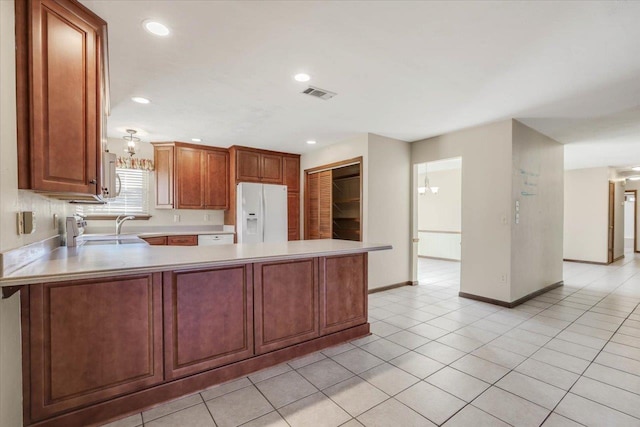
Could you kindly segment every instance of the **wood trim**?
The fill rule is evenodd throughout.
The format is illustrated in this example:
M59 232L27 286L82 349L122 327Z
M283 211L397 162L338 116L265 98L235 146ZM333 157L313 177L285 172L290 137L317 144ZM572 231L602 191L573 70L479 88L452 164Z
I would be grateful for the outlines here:
M460 291L458 295L462 297L487 303L509 308L513 308L523 303L547 292L556 288L560 287L564 285L564 281L560 281L544 288L538 290L511 302L508 302L471 294Z
M325 170L335 169L341 167L358 163L360 163L361 167L361 177L362 175L362 170L363 156L358 157L354 158L336 162L304 170L305 174L321 172Z
M127 415L133 414L165 402L189 395L221 383L247 375L253 372L339 344L369 335L370 324L366 323L349 329L320 337L315 339L248 359L162 384L134 393L70 412L32 425L39 427L54 427L58 426L75 427L100 424L122 418ZM29 425L25 419L25 425Z
M418 255L418 258L432 259L437 260L449 261L454 262L461 262L461 260L450 258L438 257L426 256L422 255Z
M637 236L637 209L638 205L637 194L637 190L626 190L625 189L624 194L630 193L634 195L634 233L633 238L634 244L633 242L634 253L638 253Z
M614 262L615 242L615 183L610 181L609 183L608 206L608 220L607 233L608 237L607 256L607 261L610 265L610 263Z
M372 294L381 292L401 287L406 286L410 286L414 285L414 281L404 281L406 282L401 282L372 289L368 289L368 294ZM415 282L416 285L419 282Z
M30 49L29 44L29 20L28 3L24 0L15 1L15 33L16 55L16 86L17 116L17 140L18 188L23 189L27 189L31 188L31 165L30 161L31 155L31 125L30 100L31 96L30 91L31 70L29 64Z
M156 146L164 146L171 147L169 146L177 147L198 149L212 151L217 151L221 152L228 153L228 149L220 147L211 146L198 144L189 143L177 141L165 141L163 142L151 142L151 145Z
M262 154L267 154L274 155L291 157L296 156L300 156L300 154L283 152L278 151L268 150L258 148L235 145L233 145L228 148L229 150L234 149L234 150L238 149L246 151L250 151Z
M450 231L432 230L418 230L418 232L430 233L437 234L461 234L461 231Z

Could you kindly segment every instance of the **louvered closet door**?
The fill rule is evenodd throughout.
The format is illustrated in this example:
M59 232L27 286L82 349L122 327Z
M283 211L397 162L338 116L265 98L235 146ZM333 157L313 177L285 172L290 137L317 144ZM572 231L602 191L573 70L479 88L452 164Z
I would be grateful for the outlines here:
M319 177L318 189L319 193L319 238L321 239L332 238L332 170L320 172Z
M320 239L319 226L319 174L309 174L307 177L307 190L308 194L307 199L307 211L305 219L306 221L306 239Z

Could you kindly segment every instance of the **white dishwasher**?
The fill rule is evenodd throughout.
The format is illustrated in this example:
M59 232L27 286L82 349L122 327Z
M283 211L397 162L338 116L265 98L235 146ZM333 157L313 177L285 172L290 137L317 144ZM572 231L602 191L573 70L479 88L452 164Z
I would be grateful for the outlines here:
M234 234L209 234L207 235L198 235L198 246L218 245L229 244L234 244Z

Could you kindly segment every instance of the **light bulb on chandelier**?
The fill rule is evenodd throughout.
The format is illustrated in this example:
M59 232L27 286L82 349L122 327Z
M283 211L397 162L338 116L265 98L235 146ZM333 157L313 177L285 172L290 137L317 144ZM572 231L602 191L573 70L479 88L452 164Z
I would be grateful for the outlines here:
M126 143L124 150L126 154L129 154L132 158L136 153L136 143L140 141L140 138L133 136L138 132L133 129L126 129L126 131L129 135L122 137L125 139Z

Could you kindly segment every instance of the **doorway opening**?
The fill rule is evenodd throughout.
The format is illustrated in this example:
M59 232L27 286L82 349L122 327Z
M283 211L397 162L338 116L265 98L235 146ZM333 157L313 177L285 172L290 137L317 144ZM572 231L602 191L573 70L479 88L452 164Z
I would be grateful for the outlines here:
M414 170L417 193L415 197L414 222L417 226L417 245L414 245L414 259L417 258L417 279L420 284L437 285L459 289L460 282L462 238L462 219L461 215L462 191L462 157L458 157L418 164Z
M627 190L624 194L624 247L625 253L633 253L638 251L636 239L637 231L637 190Z

